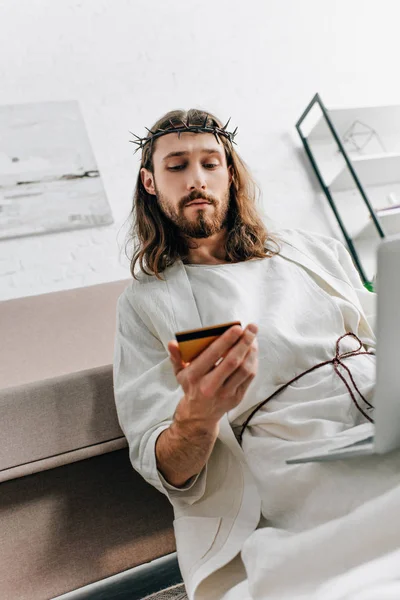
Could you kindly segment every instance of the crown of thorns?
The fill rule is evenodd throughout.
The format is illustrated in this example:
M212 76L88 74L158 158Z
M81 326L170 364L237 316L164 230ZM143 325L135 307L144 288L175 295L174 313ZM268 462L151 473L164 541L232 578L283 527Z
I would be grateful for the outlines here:
M204 121L203 125L191 125L188 117L186 121L180 120L182 124L181 126L176 126L170 118L171 127L163 128L158 128L155 132L145 127L148 132L146 137L142 138L131 132L130 133L137 139L133 140L129 140L131 143L138 144L134 154L140 149L144 148L146 144L150 143L152 149L154 139L170 133L178 133L178 137L179 139L182 132L193 132L197 133L201 132L208 133L212 133L215 137L218 143L220 143L218 136L220 135L225 137L232 143L237 145L234 139L238 128L237 126L233 132L228 132L226 129L231 119L230 117L224 127L212 126L207 126L207 121L209 117L207 116Z

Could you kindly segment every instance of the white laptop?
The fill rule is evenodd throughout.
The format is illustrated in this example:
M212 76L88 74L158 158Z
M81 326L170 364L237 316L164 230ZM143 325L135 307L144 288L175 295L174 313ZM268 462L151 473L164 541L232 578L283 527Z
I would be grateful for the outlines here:
M341 445L334 445L334 437L332 446L328 449L310 451L287 460L288 464L329 461L370 454L382 454L400 447L400 262L400 235L385 238L379 244L377 256L377 311L376 330L377 338L376 361L376 383L372 403L375 407L373 412L374 426L358 426L357 428L368 432L351 443L341 440Z

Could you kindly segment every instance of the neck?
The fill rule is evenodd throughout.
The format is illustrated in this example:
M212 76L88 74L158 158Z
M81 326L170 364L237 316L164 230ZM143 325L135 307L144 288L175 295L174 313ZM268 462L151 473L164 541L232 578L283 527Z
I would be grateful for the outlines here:
M226 231L225 229L207 238L191 238L188 240L189 244L189 253L185 263L190 264L218 264L227 263L226 259L225 250Z

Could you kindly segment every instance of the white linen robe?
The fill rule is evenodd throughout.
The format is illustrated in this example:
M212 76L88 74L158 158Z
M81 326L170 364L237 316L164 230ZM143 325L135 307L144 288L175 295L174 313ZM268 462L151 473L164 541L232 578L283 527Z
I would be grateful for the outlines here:
M178 261L165 271L163 281L143 274L124 291L118 303L114 364L114 389L118 417L129 444L132 465L150 483L169 497L175 512L174 525L178 557L189 599L216 598L200 583L235 557L258 524L261 513L261 500L256 481L247 465L244 454L235 437L226 414L221 420L219 435L207 466L197 478L184 490L176 490L171 486L167 486L157 471L154 450L156 440L160 433L170 425L175 408L183 393L174 376L167 349L168 342L174 338L174 332L203 326L183 263ZM359 335L374 341L373 329L375 305L375 295L365 289L345 247L333 238L297 230L283 230L281 234L281 257L306 270L316 283L328 293L349 300L360 313Z

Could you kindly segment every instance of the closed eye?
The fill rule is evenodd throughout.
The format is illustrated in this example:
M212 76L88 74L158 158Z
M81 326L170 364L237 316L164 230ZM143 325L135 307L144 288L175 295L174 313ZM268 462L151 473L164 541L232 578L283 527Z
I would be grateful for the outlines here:
M183 166L177 166L173 167L168 167L167 170L172 171L178 171L183 169L185 167Z
M167 170L174 171L178 171L182 170L187 166L185 165L179 165L172 167L168 167ZM204 164L203 166L208 169L211 169L219 166L218 164L214 164L208 163L210 164Z

